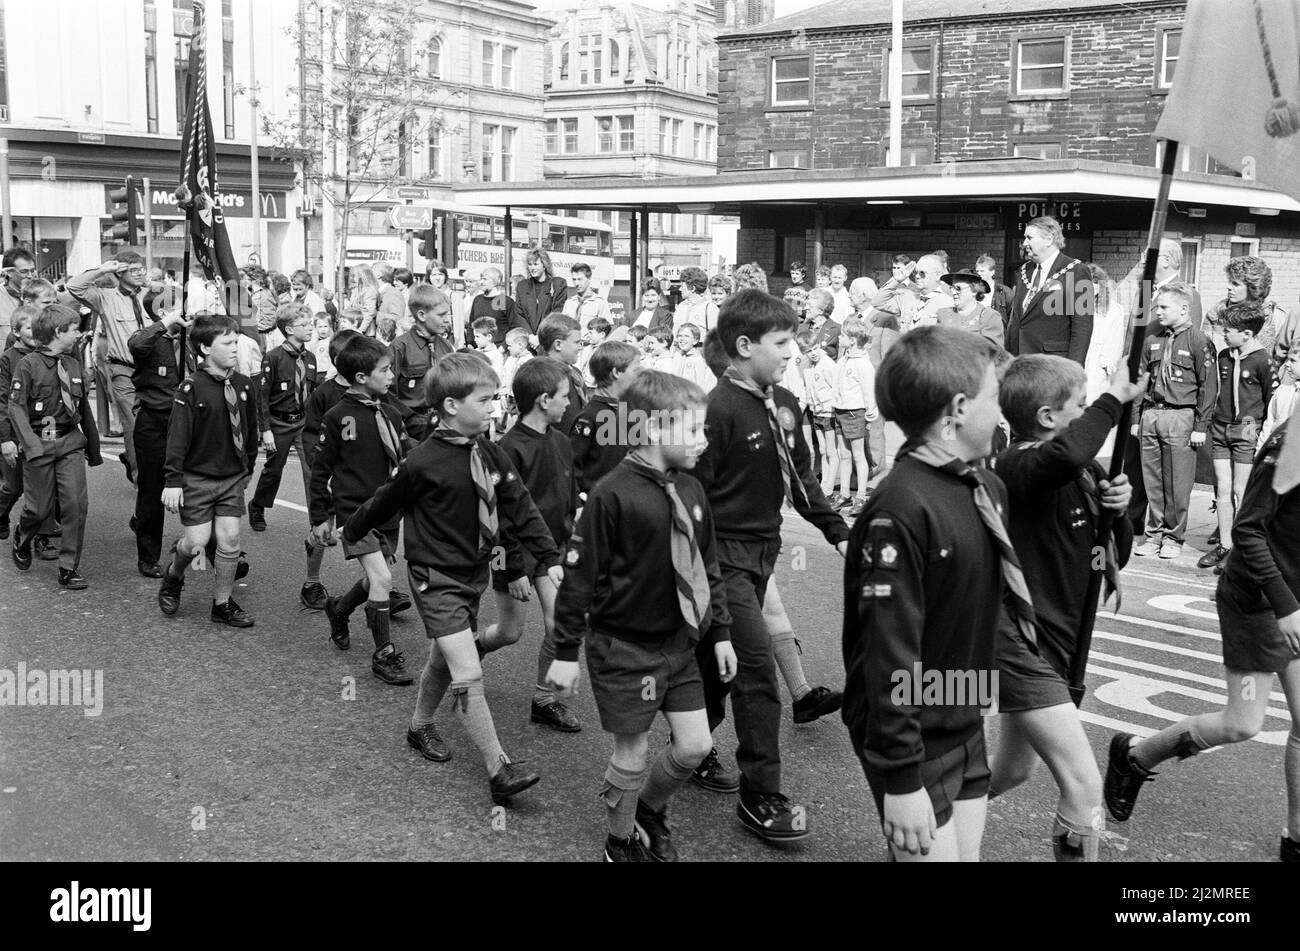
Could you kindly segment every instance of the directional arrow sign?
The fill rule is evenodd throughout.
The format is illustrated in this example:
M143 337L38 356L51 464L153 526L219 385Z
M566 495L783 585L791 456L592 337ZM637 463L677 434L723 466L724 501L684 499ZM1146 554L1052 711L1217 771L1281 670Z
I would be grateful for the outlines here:
M429 197L429 189L419 186L396 186L391 191L394 198L401 200L427 200Z
M405 205L393 206L390 212L389 219L392 226L400 230L425 230L433 227L433 209L427 206Z

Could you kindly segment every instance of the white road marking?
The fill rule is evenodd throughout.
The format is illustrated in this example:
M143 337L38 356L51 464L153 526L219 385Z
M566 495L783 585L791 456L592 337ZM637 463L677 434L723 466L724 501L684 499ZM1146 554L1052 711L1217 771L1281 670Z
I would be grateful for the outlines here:
M1095 651L1091 651L1089 659L1089 672L1103 670L1093 665L1092 661L1099 661L1143 671L1148 673L1159 674L1222 689L1225 685L1223 676L1217 678L1175 668L1168 667ZM1287 701L1284 693L1280 691L1270 691L1270 700L1286 705Z

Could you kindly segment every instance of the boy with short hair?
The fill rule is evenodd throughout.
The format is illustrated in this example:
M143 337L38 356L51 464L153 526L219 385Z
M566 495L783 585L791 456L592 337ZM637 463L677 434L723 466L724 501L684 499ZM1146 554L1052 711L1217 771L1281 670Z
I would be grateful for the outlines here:
M856 518L865 504L869 489L868 484L883 464L883 459L868 461L866 453L867 426L878 416L875 398L875 372L868 353L869 329L864 320L851 318L844 323L840 340L840 357L834 406L836 429L839 440L839 473L841 490L847 498L851 478L856 468L858 492L848 512L849 518Z
M477 353L489 362L499 379L504 375L504 359L499 348L493 341L497 326L491 317L480 317L472 322L471 329L474 345L471 351ZM501 431L505 418L505 401L499 396L494 402L493 413L494 424L493 437Z
M409 330L396 338L392 346L393 394L413 413L407 424L412 439L423 440L429 426L429 409L426 399L425 378L430 368L454 351L446 336L451 306L449 300L441 291L428 284L421 284L412 289L408 306L414 322Z
M668 328L662 327L648 331L642 342L644 353L643 365L644 369L666 370L671 358L669 351L672 340L671 332Z
M312 470L308 501L313 538L321 545L332 535L336 525L343 522L387 480L402 459L407 441L400 411L385 399L392 382L391 358L386 347L377 340L358 335L337 354L338 379L349 384L344 396L324 416ZM364 601L366 620L375 644L371 665L372 673L390 685L408 685L413 682L404 665L404 656L392 645L390 632L392 579L390 568L395 561L399 537L399 519L395 516L353 543L343 540L344 558L358 561L364 574L342 598L328 597L324 607L333 643L342 651L350 648L349 616Z
M574 422L586 404L589 392L582 374L576 368L581 348L581 331L577 320L565 314L553 313L543 319L538 329L539 351L540 355L557 359L565 368L570 380L569 406L559 425L560 431L566 436L570 434Z
M847 501L848 486L844 486L844 493L835 489L839 466L838 436L836 432L834 404L838 387L839 367L827 354L812 330L801 330L797 335L796 340L805 357L804 365L805 397L821 455L821 488L832 508L841 508Z
M613 324L608 319L601 317L596 317L588 321L586 325L587 334L583 339L583 346L578 360L577 367L583 374L585 383L589 389L598 385L589 368L590 359L595 350L609 339Z
M317 370L314 355L306 348L314 332L314 318L306 306L296 303L285 303L277 308L276 327L285 337L284 342L264 355L257 394L257 410L262 443L267 455L252 501L248 505L249 524L255 532L266 531L265 510L274 505L290 448L295 448L303 473L305 490L309 470L303 447L302 434L308 401L316 385ZM324 596L316 592L308 599L308 588L319 585L319 556L313 564L309 555L308 579L303 592L303 604L317 610L323 608Z
M88 505L85 468L102 464L98 433L87 397L84 367L74 354L80 339L78 311L62 304L47 305L32 320L32 337L37 348L18 359L10 386L8 409L10 425L23 453L23 510L13 533L13 560L20 571L31 568L32 542L39 528L47 523L58 504L62 528L59 544L58 584L70 590L83 590L89 586L79 570Z
M1041 757L1047 764L1060 790L1051 837L1056 861L1095 861L1104 824L1101 779L1091 747L1082 727L1068 681L1079 651L1079 639L1091 633L1098 605L1085 599L1099 551L1103 556L1108 592L1131 553L1132 526L1125 517L1132 489L1125 475L1111 483L1096 458L1127 402L1145 391L1146 380L1129 383L1127 366L1116 369L1107 392L1088 406L1086 373L1080 364L1061 356L1032 355L1015 358L1002 376L998 403L1011 428L1012 442L991 464L1005 485L1009 500L1008 534L1020 559L1035 610L1037 642L1030 642L1008 627L999 631L996 648L1000 676L998 702L1002 728L992 768L989 797L1000 795L1027 780ZM1103 510L1117 513L1109 546L1100 550L1097 529Z
M669 367L665 368L669 372L689 380L699 386L707 394L716 384L716 378L708 368L700 351L702 336L700 327L688 322L680 325L677 329L675 339L676 348Z
M506 426L507 430L513 425L519 414L513 395L513 381L519 369L533 357L529 352L529 335L527 330L520 328L513 328L506 334L506 355L503 362L502 383L502 398L506 407Z
M19 305L12 314L12 330L15 340L14 344L0 355L0 472L3 476L3 483L0 487L0 540L8 539L10 535L9 515L14 505L23 496L22 458L21 449L9 418L8 404L14 371L20 359L37 348L32 332L32 322L41 310L33 305ZM43 529L51 529L54 523L52 517Z
M569 435L572 446L575 480L581 497L585 498L597 481L614 468L628 452L622 423L626 423L626 413L620 417L619 408L622 395L641 369L641 353L634 345L621 341L611 341L601 345L593 355L591 365L598 387L575 420Z
M709 664L722 684L733 680L738 660L729 640L730 619L716 557L712 517L703 487L687 473L705 449L703 392L689 382L663 372L640 373L626 394L630 411L637 414L643 441L591 492L566 561L569 569L556 604L557 656L547 676L563 697L572 693L579 677L578 652L585 631L588 669L602 727L615 736L603 790L608 826L605 861L677 861L677 853L667 821L666 804L710 750L711 738L698 659ZM668 720L672 739L647 768L649 731L660 709ZM608 662L617 651L618 664Z
M730 296L719 313L717 335L732 363L709 396L707 423L709 443L696 468L715 514L719 564L732 622L732 638L739 661L733 706L738 740L737 759L742 775L737 813L744 826L768 841L786 841L807 836L806 812L792 808L781 790L780 730L781 702L770 638L762 613L764 596L780 547L783 502L787 500L842 553L848 530L843 520L828 505L809 469L809 452L798 425L798 403L788 391L776 384L787 368L796 320L782 300L748 287ZM714 674L703 671L711 728L715 731L725 714L725 690ZM712 752L701 766L703 783L720 790L722 769Z
M482 292L474 297L470 304L467 322L470 328L470 334L477 334L478 321L486 318L492 320L491 343L497 347L503 344L517 306L515 300L507 294L502 271L495 267L487 267L481 272ZM469 349L481 349L472 337L464 342Z
M951 696L943 703L923 703L916 672L961 672L965 681L991 681L995 667L995 630L1009 619L1004 599L1010 585L1015 621L1032 640L1033 611L1002 517L1008 497L998 476L974 466L989 454L1000 417L992 342L965 332L931 325L902 336L882 361L877 382L880 410L908 436L892 468L869 498L850 535L844 581L843 655L847 674L842 715L876 803L893 858L899 861L978 861L984 823L989 778L979 697ZM909 678L900 685L899 670Z
M1220 321L1226 345L1217 357L1218 391L1209 429L1215 475L1216 509L1220 542L1197 562L1198 567L1218 569L1231 550L1232 527L1236 510L1234 500L1242 497L1254 459L1260 427L1266 416L1273 385L1272 356L1257 339L1268 317L1260 301L1244 300L1224 307Z
M455 713L484 758L494 802L501 804L538 782L541 777L510 761L500 746L484 693L476 630L479 605L494 553L504 542L508 581L524 576L522 550L531 555L558 586L562 576L558 554L547 528L505 453L484 437L491 423L491 405L500 383L490 366L477 354L451 354L436 362L429 376L427 401L439 423L429 437L410 451L389 480L349 518L342 537L352 545L400 512L404 515L405 555L413 594L431 644L428 661L422 672L407 742L426 758L439 763L452 757L433 724L437 708L450 688Z
M179 385L169 423L163 504L169 512L179 513L184 533L177 543L172 563L164 572L157 599L161 610L168 617L177 614L186 569L216 531L217 550L214 559L214 593L209 620L241 628L254 626L254 619L231 598L240 556L239 522L245 510L244 489L253 472L258 448L257 404L251 380L235 370L238 359L238 326L232 318L218 316L199 318L188 335L200 365L198 371Z
M567 372L554 360L535 360L521 367L514 380L514 398L521 414L519 419L498 443L516 469L559 550L563 550L571 534L578 501L573 455L569 442L555 427L567 408L569 384ZM496 595L499 623L486 629L480 642L485 653L518 641L523 635L529 597L535 592L542 609L544 634L538 653L537 675L529 720L564 733L580 732L581 724L563 703L558 702L545 676L555 656L554 614L557 589L543 567L525 552L523 576L509 582L504 571L493 570L492 584Z

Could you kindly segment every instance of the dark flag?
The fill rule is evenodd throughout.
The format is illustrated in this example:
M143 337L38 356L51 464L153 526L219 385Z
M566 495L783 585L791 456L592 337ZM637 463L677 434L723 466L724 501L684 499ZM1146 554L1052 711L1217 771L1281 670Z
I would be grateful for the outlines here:
M221 205L215 198L219 193L213 125L207 98L206 65L207 29L204 0L193 0L193 27L189 58L186 118L182 138L179 199L186 210L193 252L201 264L208 279L216 281L227 313L245 326L251 318L251 303L241 281L232 250ZM188 282L190 275L182 275L182 280Z

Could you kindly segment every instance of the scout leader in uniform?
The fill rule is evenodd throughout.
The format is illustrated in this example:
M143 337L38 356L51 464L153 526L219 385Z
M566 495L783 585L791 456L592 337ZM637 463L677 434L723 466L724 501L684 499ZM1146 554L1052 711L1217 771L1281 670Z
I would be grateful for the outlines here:
M1065 241L1059 223L1052 217L1038 217L1026 224L1022 248L1027 259L1020 272L1013 297L1006 338L1006 349L1016 356L1043 353L1064 356L1083 366L1091 338L1093 323L1093 297L1087 271L1080 262L1062 253Z

